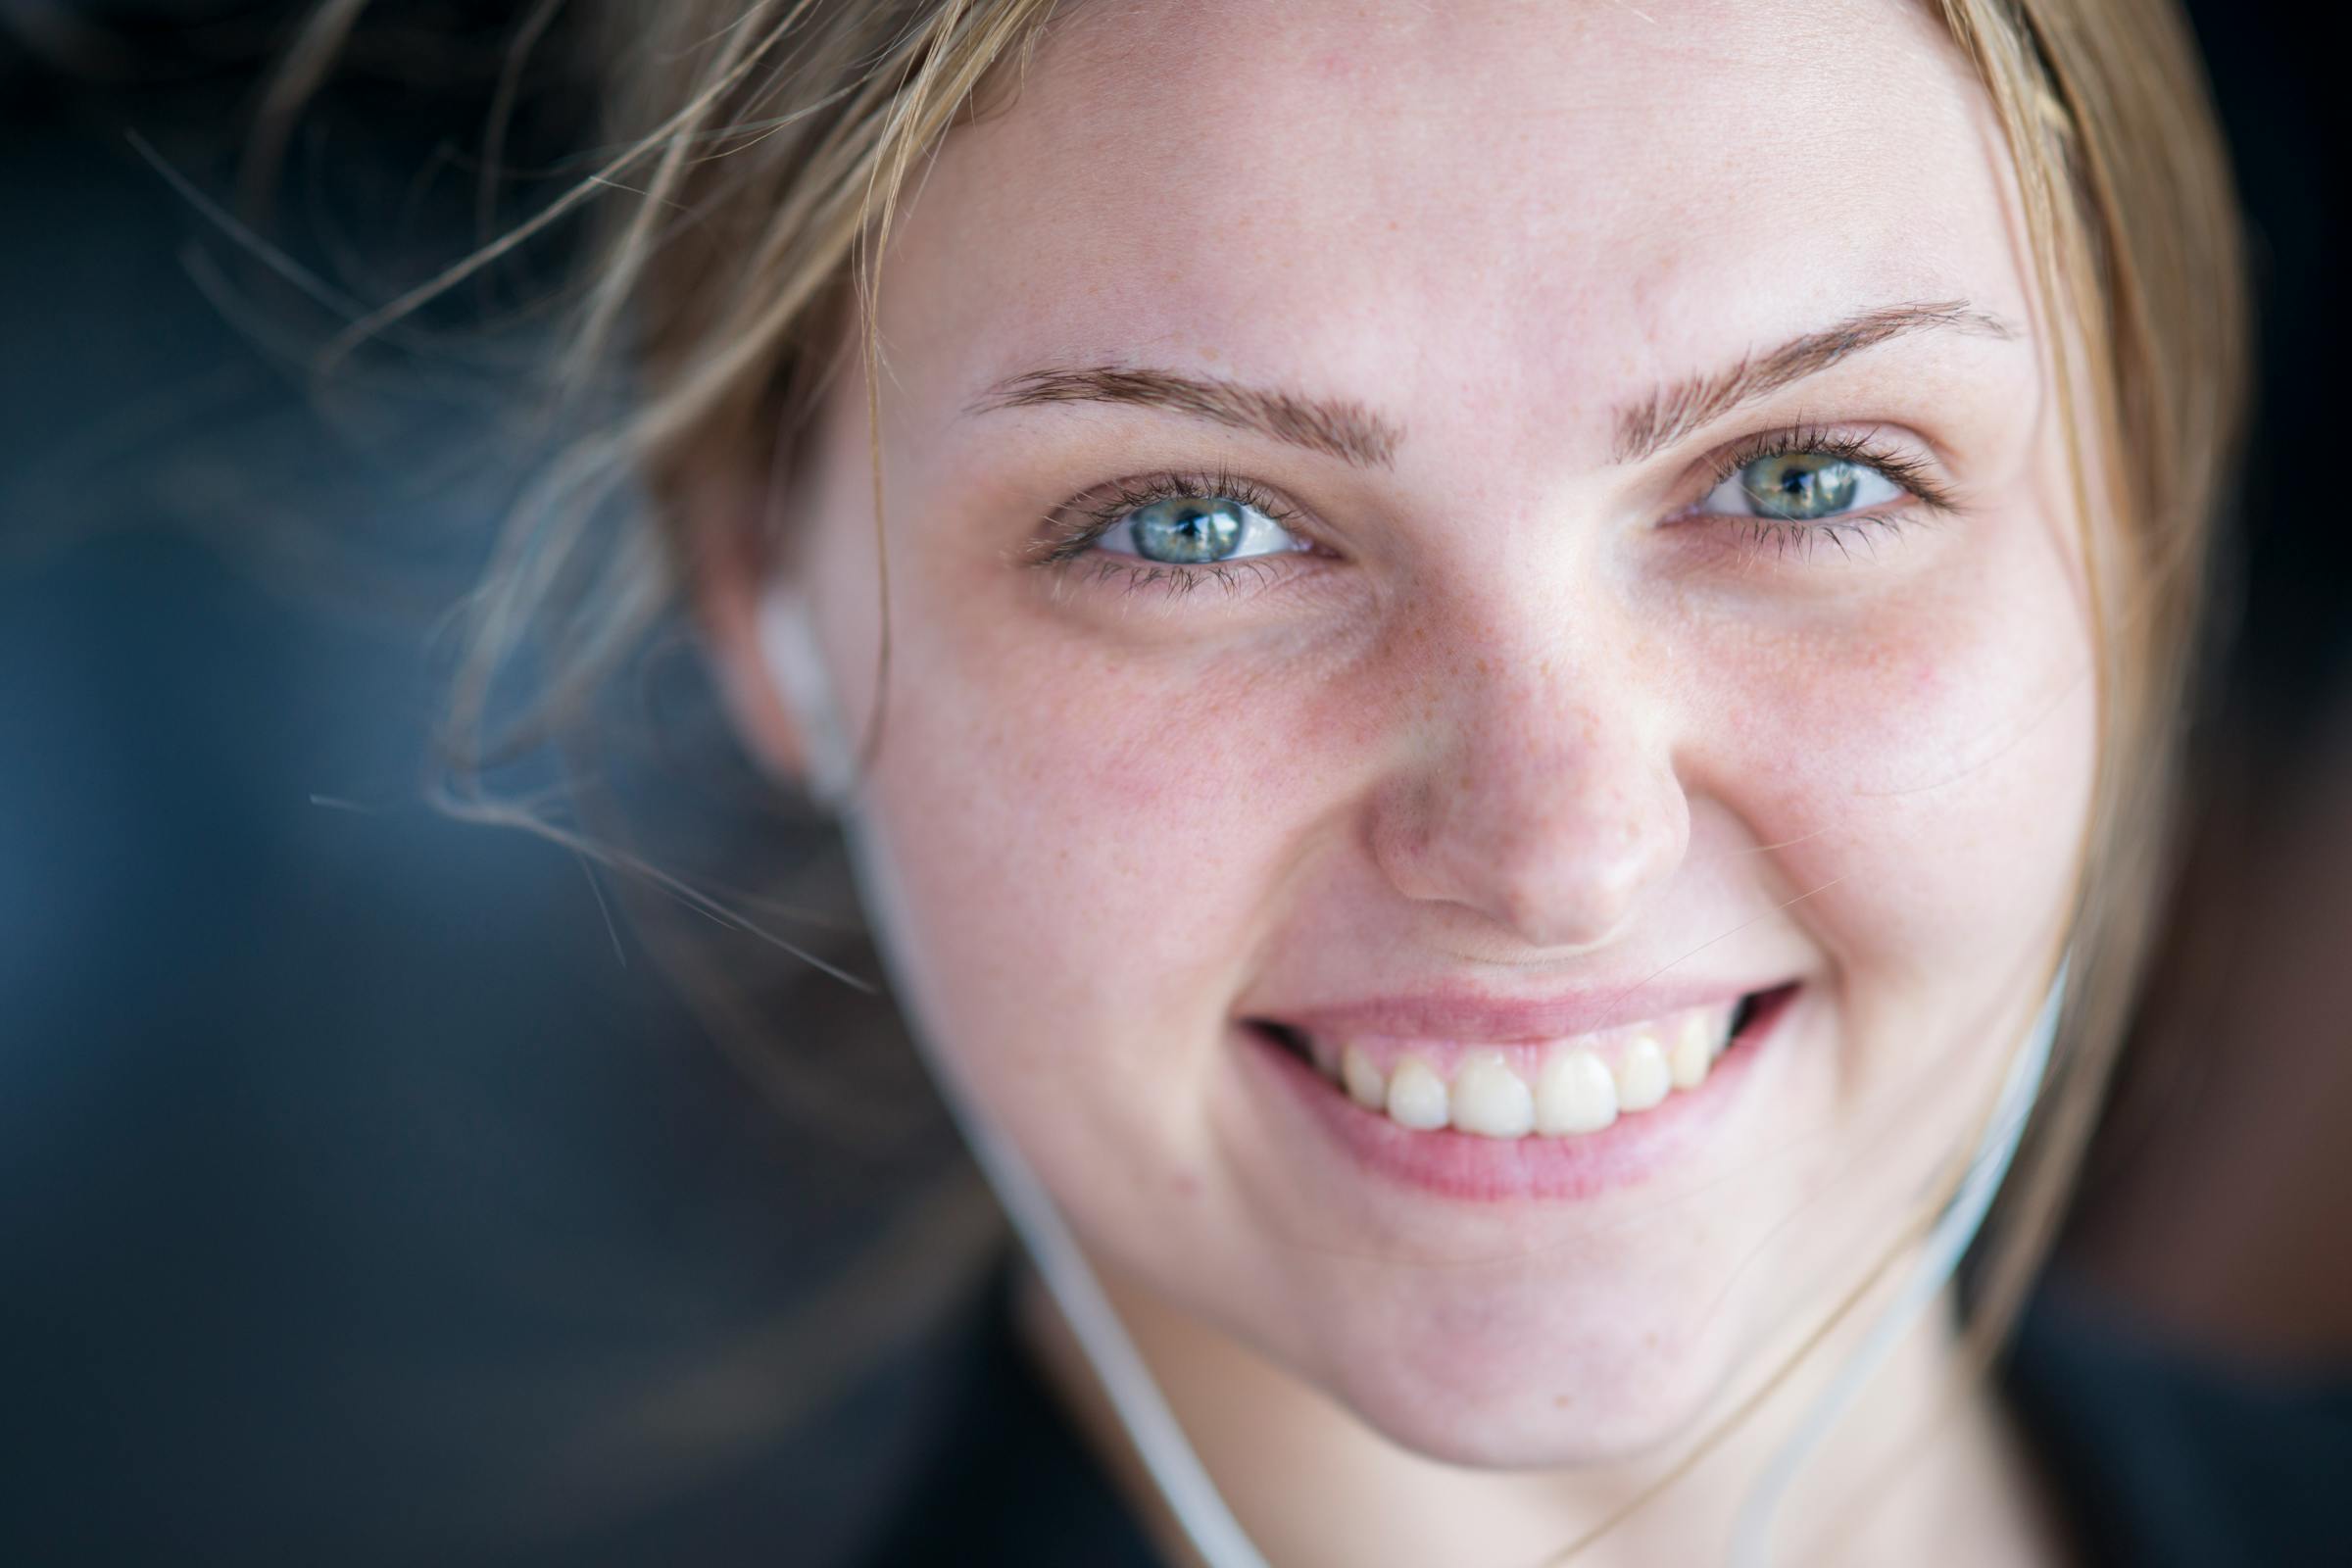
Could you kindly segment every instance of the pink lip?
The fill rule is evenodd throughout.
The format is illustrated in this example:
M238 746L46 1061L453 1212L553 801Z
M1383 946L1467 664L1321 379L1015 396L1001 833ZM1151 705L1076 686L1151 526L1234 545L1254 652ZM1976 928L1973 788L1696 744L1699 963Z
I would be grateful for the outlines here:
M1768 996L1697 1091L1678 1091L1653 1109L1626 1115L1601 1132L1580 1136L1496 1140L1449 1130L1412 1131L1355 1104L1335 1085L1264 1035L1252 1030L1248 1059L1280 1083L1288 1098L1320 1124L1343 1156L1372 1173L1444 1198L1477 1201L1587 1199L1639 1183L1690 1148L1738 1104L1788 1012L1803 999L1804 987L1783 987Z
M1784 976L1747 981L1678 978L1670 982L1629 982L1620 986L1590 986L1532 999L1501 998L1466 984L1339 1004L1254 1012L1255 1016L1311 1033L1333 1035L1358 1034L1498 1043L1560 1039L1666 1017L1686 1010L1724 1003L1788 982Z

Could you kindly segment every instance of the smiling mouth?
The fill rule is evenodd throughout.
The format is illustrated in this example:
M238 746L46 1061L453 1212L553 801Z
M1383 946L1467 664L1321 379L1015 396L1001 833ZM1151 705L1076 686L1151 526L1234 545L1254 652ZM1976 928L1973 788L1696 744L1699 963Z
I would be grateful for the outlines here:
M1313 1033L1275 1020L1249 1019L1250 1029L1304 1064L1362 1108L1411 1132L1454 1131L1494 1139L1571 1139L1588 1136L1704 1087L1717 1061L1776 1016L1799 988L1791 982L1724 1002L1595 1033L1500 1045L1353 1033Z

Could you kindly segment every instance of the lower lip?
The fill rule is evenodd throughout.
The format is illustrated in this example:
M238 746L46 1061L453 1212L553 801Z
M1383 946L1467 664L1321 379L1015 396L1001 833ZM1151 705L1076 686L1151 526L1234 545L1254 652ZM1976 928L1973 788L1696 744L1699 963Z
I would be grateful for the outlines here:
M1760 1056L1803 994L1793 984L1764 995L1746 1027L1716 1061L1705 1083L1695 1090L1676 1091L1650 1110L1626 1114L1602 1131L1580 1135L1495 1139L1446 1129L1421 1132L1400 1127L1383 1114L1365 1110L1304 1061L1255 1029L1245 1029L1251 1057L1276 1079L1328 1134L1343 1153L1379 1176L1448 1199L1479 1201L1583 1199L1637 1185L1698 1140L1738 1102Z

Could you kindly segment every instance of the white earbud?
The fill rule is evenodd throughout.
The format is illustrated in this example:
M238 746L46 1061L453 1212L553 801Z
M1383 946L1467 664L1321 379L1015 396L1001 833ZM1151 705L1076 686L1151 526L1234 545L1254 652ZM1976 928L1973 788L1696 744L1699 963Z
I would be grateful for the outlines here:
M857 767L854 751L834 701L833 689L807 601L796 587L779 579L763 593L758 610L757 630L760 647L799 734L804 753L809 793L819 805L833 810L846 805L855 783Z

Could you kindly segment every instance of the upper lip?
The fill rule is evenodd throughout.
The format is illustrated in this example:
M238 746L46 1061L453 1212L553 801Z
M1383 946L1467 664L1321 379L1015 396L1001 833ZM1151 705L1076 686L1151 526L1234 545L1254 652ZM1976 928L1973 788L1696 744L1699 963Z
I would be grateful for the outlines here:
M1467 983L1448 984L1414 992L1335 1004L1255 1012L1254 1017L1326 1036L1353 1034L1501 1043L1566 1038L1667 1017L1693 1008L1728 1003L1786 983L1788 977L1751 982L1662 976L1656 980L1585 985L1532 997L1509 997Z

